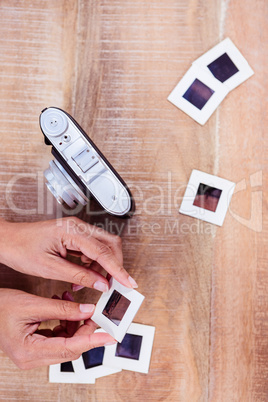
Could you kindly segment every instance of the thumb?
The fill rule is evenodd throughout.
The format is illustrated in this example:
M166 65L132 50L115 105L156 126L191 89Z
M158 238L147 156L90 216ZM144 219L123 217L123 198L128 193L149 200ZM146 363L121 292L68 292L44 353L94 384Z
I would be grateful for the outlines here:
M95 308L94 304L81 304L70 301L64 300L59 300L44 298L37 296L33 296L34 298L33 302L28 307L28 312L30 315L31 319L35 320L35 322L40 322L48 320L57 320L80 321L89 318L93 315Z
M77 336L69 338L48 338L35 334L28 338L28 340L34 347L36 357L38 357L35 361L29 368L38 367L42 361L42 365L48 365L60 363L66 361L74 360L78 359L81 354L93 348L113 344L117 342L107 333L93 333L95 334Z

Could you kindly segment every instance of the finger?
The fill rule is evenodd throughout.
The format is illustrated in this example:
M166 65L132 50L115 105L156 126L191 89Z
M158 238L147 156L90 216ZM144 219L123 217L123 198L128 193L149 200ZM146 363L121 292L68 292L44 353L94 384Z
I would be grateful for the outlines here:
M60 325L56 327L55 327L52 332L53 332L53 336L56 337L61 337L68 338L71 336L67 333L66 328L65 328Z
M49 329L43 329L35 331L35 333L46 337L53 337L54 335L53 331Z
M94 323L91 319L87 320L86 319L85 323L80 326L73 335L74 336L89 335L93 333L97 329L98 325ZM53 329L53 335L59 337L69 337L66 333L64 328L63 328L59 325Z
M92 236L96 239L110 247L111 249L114 253L118 261L122 266L124 264L123 263L122 241L120 237L116 235L114 235L99 227L92 225L88 224L84 224L84 222L82 223L83 227L83 229L82 233L79 227L79 222L76 227L75 225L74 227L74 231L77 235L77 232L81 234ZM75 230L77 226L78 230Z
M72 321L66 320L65 323L65 332L66 332L68 336L73 336L75 332L76 332L80 325L80 321ZM74 302L74 299L71 294L67 291L65 291L62 295L62 300L68 300L72 302Z
M84 321L84 325L83 323L76 331L73 335L74 336L89 335L93 333L97 329L98 325L90 319ZM67 335L64 328L60 325L57 325L53 330L53 335L59 337L59 336L68 337L65 335Z
M104 276L97 272L77 264L73 263L62 258L58 256L51 256L50 264L50 269L53 267L55 274L55 279L60 277L62 281L70 282L76 285L93 288L102 292L107 292L109 289L108 282Z
M92 263L92 259L91 259L88 257L82 254L81 257L81 262L84 264L90 265Z
M58 338L48 338L35 334L28 338L27 341L30 348L31 352L35 357L34 362L33 359L29 362L29 368L40 366L40 364L47 365L62 363L63 362L75 360L81 356L81 354L93 348L110 345L117 342L108 334L104 333L94 333L96 334L78 336L67 338L60 337ZM26 369L27 367L27 361L26 363Z
M120 237L118 236L112 235L109 233L101 229L100 231L96 231L96 233L94 233L94 237L101 242L105 244L110 247L117 259L120 264L123 265L123 259L122 242Z
M56 336L63 336L62 333L65 332L65 327L64 329L61 325L57 325L59 326L54 327L52 331L53 331L53 335Z
M71 295L70 293L68 298L67 293L68 292L64 292L62 295L61 300L65 300L74 301L74 300ZM60 320L60 325L63 331L66 332L67 322L67 320ZM66 298L62 297L65 295Z
M58 337L69 338L68 334L66 333L65 329L62 328L61 331L57 331L56 334L53 330L54 337Z
M86 320L83 325L80 326L74 335L74 336L89 335L93 333L97 329L98 325L90 319L88 320Z
M67 327L66 326L66 320L61 320L60 322L60 326L63 328ZM58 300L62 300L58 295L54 294L52 297L52 299Z
M85 264L90 264L92 261L93 260L84 255L79 251L70 250L66 250L68 255L74 257L78 257L80 258L82 263Z
M133 278L132 279L123 267L119 262L110 247L91 236L89 239L85 234L84 236L80 235L67 235L64 241L65 245L68 249L73 248L80 251L85 255L99 263L104 269L108 272L117 280L122 284L129 288L137 287L137 285ZM72 281L75 283L81 285L87 286L85 279L82 282L80 277L80 282Z
M64 328L66 327L66 320L61 320L60 323L61 327ZM52 299L61 300L62 300L58 295L54 295L53 294Z
M96 307L92 304L80 304L73 302L65 300L55 300L44 298L37 296L32 296L33 300L34 301L27 306L29 316L31 316L34 322L41 322L47 320L60 320L77 321L81 321L90 318L93 314Z
M90 264L90 268L91 270L96 272L102 275L104 275L105 271L101 265L95 261L94 261Z
M84 288L84 286L80 285L72 284L71 287L72 287L72 291L75 292L76 292Z
M89 264L83 264L84 267L88 269L89 267L90 269L90 270L94 271L100 274L101 274L102 271L104 271L100 264L95 261L94 261ZM84 286L80 285L72 284L72 291L75 292L80 290L84 288ZM92 286L96 288L94 285ZM108 281L107 277L106 278Z
M81 258L82 254L81 252L73 250L68 250L68 249L66 250L68 255L75 257L77 257Z
M67 292L63 292L61 300L68 300L73 302L74 300L72 296L69 292L65 291ZM60 320L60 324L62 328L66 331L67 323L69 321L65 320Z

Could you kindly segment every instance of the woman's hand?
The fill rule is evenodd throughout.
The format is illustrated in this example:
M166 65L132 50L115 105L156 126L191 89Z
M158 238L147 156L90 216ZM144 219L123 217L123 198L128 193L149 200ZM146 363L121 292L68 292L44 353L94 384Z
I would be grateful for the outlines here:
M104 230L86 223L74 217L33 223L11 223L4 221L0 221L0 262L11 267L16 270L24 273L45 278L61 280L74 284L73 290L77 290L82 287L94 288L103 292L108 290L108 280L98 272L101 267L123 285L130 288L136 288L137 284L128 274L123 267L123 257L120 237L110 234ZM67 254L79 256L86 267L66 260Z
M112 344L117 342L108 334L104 333L94 333L96 326L90 319L94 311L94 305L74 303L65 299L72 300L68 294L63 295L63 300L48 299L28 294L22 291L7 289L0 289L0 347L13 361L20 369L29 369L45 365L49 365L77 359L84 352L92 348ZM60 319L62 324L51 330L37 330L42 321ZM80 326L80 321L84 321L84 324Z

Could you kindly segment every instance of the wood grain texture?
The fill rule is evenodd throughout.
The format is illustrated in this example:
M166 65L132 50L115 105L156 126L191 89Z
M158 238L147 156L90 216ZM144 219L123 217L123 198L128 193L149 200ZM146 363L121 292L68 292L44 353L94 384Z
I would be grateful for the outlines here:
M157 327L149 375L125 372L97 380L95 385L48 384L48 368L42 368L26 372L20 371L4 354L0 352L0 400L39 401L208 401L266 401L268 397L268 329L267 324L268 286L266 241L267 237L267 167L265 130L267 126L267 77L266 70L268 29L267 24L268 3L264 0L218 1L172 0L161 1L100 0L57 0L2 0L0 4L0 80L0 207L2 216L11 221L35 221L58 217L59 207L46 190L42 173L51 158L49 148L44 145L38 122L39 111L48 106L58 106L72 114L119 172L132 189L137 205L137 212L131 220L126 222L106 216L91 216L85 208L79 215L84 220L102 225L107 229L122 236L126 268L139 284L139 290L146 298L134 321ZM230 93L203 128L166 101L167 96L195 59L227 36L233 40L256 72L252 78ZM191 172L194 168L238 182L224 226L220 229L177 213ZM69 284L25 276L1 265L0 272L1 286L21 289L47 298L68 288ZM97 292L82 289L76 296L76 300L97 301Z

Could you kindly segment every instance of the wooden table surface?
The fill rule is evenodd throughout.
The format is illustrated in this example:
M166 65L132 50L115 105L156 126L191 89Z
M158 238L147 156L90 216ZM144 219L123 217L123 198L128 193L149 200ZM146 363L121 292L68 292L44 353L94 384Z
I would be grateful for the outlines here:
M55 218L59 212L56 202L47 192L42 173L51 158L50 149L44 145L38 121L40 111L46 106L58 106L72 114L107 157L132 189L137 205L136 215L127 222L109 217L91 217L84 210L79 216L88 222L101 224L114 233L120 232L123 242L125 267L139 284L139 290L146 298L134 321L157 327L149 375L125 371L97 380L95 385L48 384L48 367L22 372L4 354L0 352L0 400L37 401L262 401L268 401L268 250L266 243L268 234L267 201L268 168L266 131L268 126L267 110L268 2L264 0L229 1L143 0L75 0L1 0L0 5L0 81L0 201L1 215L10 221L35 221ZM255 72L254 76L230 93L203 128L165 99L194 60L225 37L230 37L241 51ZM238 184L223 226L217 227L177 213L186 186L193 168L226 178ZM2 265L0 271L1 286L21 289L47 298L68 288L70 284L25 276ZM96 301L96 291L82 290L75 295L76 300Z

